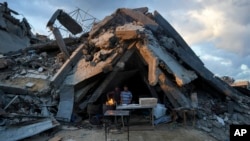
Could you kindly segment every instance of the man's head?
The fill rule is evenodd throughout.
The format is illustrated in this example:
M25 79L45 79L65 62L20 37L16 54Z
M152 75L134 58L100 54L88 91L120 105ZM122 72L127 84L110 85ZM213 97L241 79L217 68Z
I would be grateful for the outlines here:
M122 87L124 88L124 91L128 91L128 87L126 86Z
M115 87L115 91L119 91L120 90L119 87Z

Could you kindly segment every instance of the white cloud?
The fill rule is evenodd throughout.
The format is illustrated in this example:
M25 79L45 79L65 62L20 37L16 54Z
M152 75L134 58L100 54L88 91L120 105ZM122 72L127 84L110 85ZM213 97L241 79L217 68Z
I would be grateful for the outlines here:
M214 56L210 54L206 54L200 57L200 58L205 61L210 61L217 62L223 66L230 67L232 64L231 60L224 58L216 56Z
M245 64L243 64L240 66L241 72L240 72L235 76L238 78L242 80L248 80L249 82L250 78L250 71L249 67Z
M218 2L218 1L213 0L211 1L199 1L200 5L195 8L191 9L186 9L185 11L177 9L179 12L174 11L170 17L175 18L173 23L176 28L181 34L187 42L191 45L207 42L213 43L217 48L221 48L228 51L236 53L240 55L245 56L249 54L250 50L249 46L250 42L248 38L250 37L250 18L246 13L250 10L250 6L247 2L223 1Z
M249 68L243 65L250 66L250 55L249 41L250 33L250 17L249 19L250 4L250 0L228 0L224 1L212 0L182 0L178 1L174 0L161 1L157 0L134 0L134 2L122 0L107 0L103 1L97 0L52 0L42 0L44 1L36 0L24 0L20 1L12 0L8 0L9 7L23 14L31 24L37 32L47 35L50 34L46 28L47 21L58 8L64 9L66 12L70 12L74 10L78 7L88 12L99 19L111 14L118 8L125 7L132 8L148 6L150 11L156 10L163 15L192 48L202 60L205 64L205 66L213 72L220 75L226 75L234 77L235 79L248 78L250 79ZM242 70L242 65L245 69Z
M242 64L240 68L241 68L242 71L249 71L250 70L247 65L243 64Z

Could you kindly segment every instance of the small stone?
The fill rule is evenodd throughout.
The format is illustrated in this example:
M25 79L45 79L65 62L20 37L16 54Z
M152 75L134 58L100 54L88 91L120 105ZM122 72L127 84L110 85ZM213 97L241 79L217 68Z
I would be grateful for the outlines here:
M29 83L26 83L26 87L28 88L32 88L35 84L31 82L27 82Z
M39 73L43 72L44 68L43 70L43 67L39 67L38 70L38 72L41 72Z
M228 121L229 119L226 115L224 118L224 121Z
M85 55L85 60L87 61L91 61L93 58L93 56L91 55Z
M24 69L21 69L23 70L19 73L22 75L28 74L26 73L28 72Z
M213 121L212 123L214 127L221 128L224 126L220 123L216 121Z
M200 127L201 129L207 132L211 132L213 130L209 129L211 128L203 127L204 126Z
M224 126L225 124L223 119L218 116L216 117L218 122L222 125Z
M87 49L83 49L83 51L82 49L83 55L88 55L88 50Z
M41 57L46 58L48 57L48 54L46 52L42 52L40 55Z

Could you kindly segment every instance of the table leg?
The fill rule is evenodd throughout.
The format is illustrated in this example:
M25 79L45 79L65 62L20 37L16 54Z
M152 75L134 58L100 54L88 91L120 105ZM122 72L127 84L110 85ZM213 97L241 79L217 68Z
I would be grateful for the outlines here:
M122 115L121 117L122 122L123 128L124 126L124 120Z
M107 123L104 124L105 128L105 141L107 141Z
M154 128L154 118L153 111L153 107L151 113L152 119L151 117L152 121L152 125Z
M127 125L128 123L127 127L128 137L128 141L129 141L129 128L130 124L129 123L130 121L128 119L128 121Z

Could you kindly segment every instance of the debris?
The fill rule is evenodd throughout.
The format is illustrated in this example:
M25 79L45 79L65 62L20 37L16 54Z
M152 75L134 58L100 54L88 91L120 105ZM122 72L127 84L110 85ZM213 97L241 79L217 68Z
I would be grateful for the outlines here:
M18 95L16 95L4 108L5 111L18 97Z
M35 84L31 82L28 82L28 84L27 82L25 86L28 88L32 88Z
M141 12L137 10L122 8L118 10L120 11L120 12L126 15L127 15L136 21L141 23L147 28L148 28L154 32L158 29L158 24L154 21L148 17L146 16Z
M11 51L17 51L21 49L25 49L28 46L33 43L34 39L35 40L39 43L40 41L36 37L31 31L31 27L26 18L18 19L16 15L19 15L19 13L9 8L7 2L2 2L4 3L0 3L0 34L1 38L0 47L0 52L3 53L7 53Z
M38 72L41 72L39 73L43 72L44 68L43 70L43 67L39 67L38 70Z
M101 35L97 38L92 39L90 42L94 44L95 46L99 48L103 48L105 49L109 48L113 46L112 41L114 37L114 34L111 32L105 32L105 33Z
M143 33L144 29L142 26L131 24L133 23L128 23L130 24L126 24L122 26L119 26L117 27L115 32L116 36L122 40L126 40L137 39L142 38L140 37L141 35L139 34Z
M60 9L58 9L53 15L47 24L47 25L53 33L57 42L57 43L61 50L68 59L70 56L70 55L67 49L63 39L59 30L57 27L53 27L53 25L56 19L58 19L61 24L65 26L68 30L74 34L76 34L82 32L82 29L80 25L71 18L68 14L64 12Z
M171 117L169 116L165 116L167 115L163 116L155 120L154 121L154 125L157 125L161 123L167 123L171 121Z
M54 127L59 125L59 124L56 120L52 119L41 119L43 120L38 120L33 122L33 123L26 124L13 126L7 127L3 129L1 129L2 131L0 133L1 138L0 141L5 141L6 139L10 141L15 140L20 140L37 134L49 129L54 128Z
M55 136L51 138L47 141L61 141L62 139L62 137L60 136Z
M192 108L196 108L194 109L198 108L198 100L197 93L191 93L191 102Z
M153 107L153 110L154 118L157 119L167 114L166 113L167 108L164 108L166 107L162 104L160 104L158 103L154 109Z
M65 121L69 122L71 119L72 114L73 110L74 98L74 88L72 86L62 85L60 91L60 102L58 106L58 111L56 117L59 120Z
M156 104L163 103L161 108L155 109L154 113L156 118L155 124L170 122L170 117L165 115L166 109L181 118L186 123L187 116L192 116L193 123L197 123L198 128L207 132L221 141L227 137L222 133L228 133L229 129L229 124L249 124L250 104L249 92L245 88L235 89L208 70L188 45L172 26L156 11L150 14L147 7L133 9L121 8L117 10L111 15L106 17L101 21L93 25L92 30L75 39L65 38L63 39L58 29L52 26L56 19L70 31L74 34L77 34L83 30L79 26L71 17L61 10L57 10L51 18L47 25L54 33L56 40L33 45L22 51L4 55L0 61L0 69L3 69L0 74L0 88L4 93L0 96L1 108L1 115L4 114L4 118L1 118L1 126L5 126L8 122L11 125L25 121L29 122L37 118L55 116L57 120L67 122L76 122L76 113L94 113L87 108L93 103L102 107L105 111L106 94L115 87L120 87L127 84L133 94L133 102L137 103L141 103L141 98L149 98L152 100L146 103ZM42 128L38 128L34 134L27 134L25 137L18 135L19 138L23 138L42 132ZM48 124L43 125L47 128L53 128ZM58 44L62 52L58 53ZM14 97L18 94L18 99ZM21 128L26 128L26 126L21 126ZM177 117L172 120L176 121ZM85 117L80 117L79 120Z
M24 75L28 73L27 72L25 69L21 69L23 70L20 72L20 75Z

